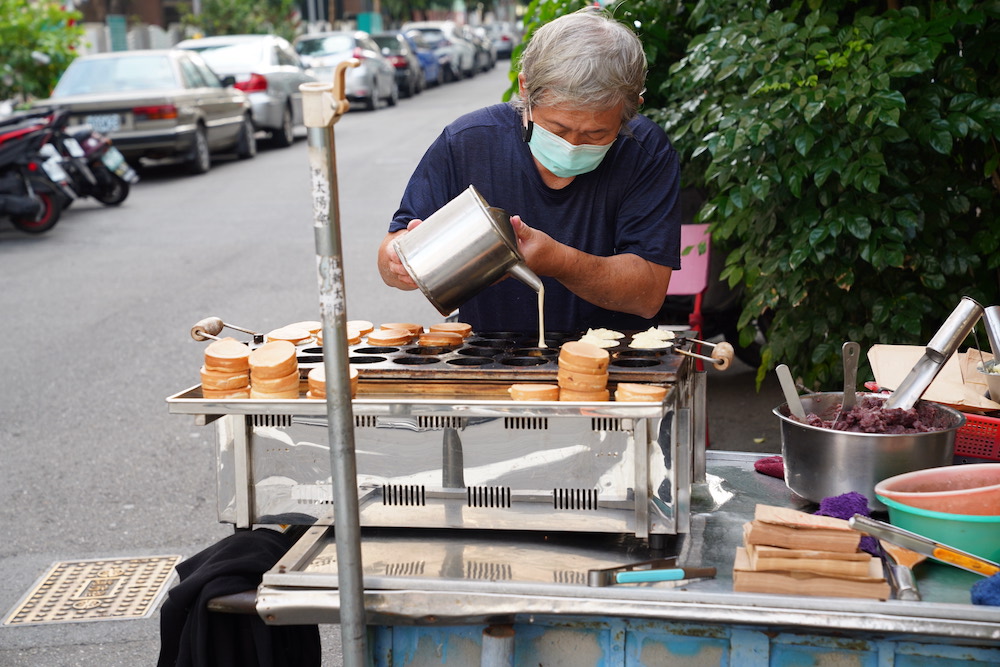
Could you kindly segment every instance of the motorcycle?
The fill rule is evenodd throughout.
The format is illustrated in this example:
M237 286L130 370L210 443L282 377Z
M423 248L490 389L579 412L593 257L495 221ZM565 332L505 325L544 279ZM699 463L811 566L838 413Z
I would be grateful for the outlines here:
M108 206L117 206L127 198L131 185L139 182L139 177L118 149L114 147L110 138L96 131L88 125L69 126L70 115L67 110L53 109L48 112L54 132L48 144L61 155L70 175L73 187L79 196L89 196Z
M60 155L42 155L42 148L49 140L53 132L51 125L45 118L33 114L6 120L0 123L0 214L9 216L14 226L25 232L36 234L46 232L57 224L66 203L75 199L76 194L69 184L69 176L62 167L63 161Z

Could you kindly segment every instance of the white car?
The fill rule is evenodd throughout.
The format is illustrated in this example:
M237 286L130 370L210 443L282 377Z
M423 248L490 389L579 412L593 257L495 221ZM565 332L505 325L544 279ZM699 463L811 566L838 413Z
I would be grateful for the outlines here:
M336 31L301 36L295 40L295 48L312 75L319 81L332 81L337 65L353 57L361 62L360 67L348 68L345 74L345 95L349 100L363 102L369 110L376 110L384 100L391 107L398 102L399 90L394 66L382 55L381 49L366 31Z
M185 40L177 44L175 48L197 52L220 77L233 76L236 88L245 92L250 99L254 124L257 129L268 132L274 145L281 147L290 146L294 141L294 128L303 124L302 99L299 87L302 83L315 81L287 40L275 35L228 35Z
M448 55L452 70L446 74L446 80L455 80L465 77L471 77L477 72L477 51L475 45L464 38L458 25L452 21L423 21L404 23L400 30L404 32L409 32L415 30L421 32L426 43L443 55Z

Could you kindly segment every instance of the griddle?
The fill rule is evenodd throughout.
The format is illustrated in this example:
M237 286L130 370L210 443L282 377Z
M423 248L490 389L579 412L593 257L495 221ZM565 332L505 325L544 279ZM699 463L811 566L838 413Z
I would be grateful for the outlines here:
M358 369L362 381L431 382L474 383L556 382L559 350L562 343L581 338L579 334L547 334L545 348L537 347L537 336L515 332L491 332L474 334L456 347L409 345L383 346L371 345L364 341L349 348L349 362ZM682 360L673 347L661 350L635 349L627 347L632 335L628 334L609 349L609 384L624 382L666 383L675 381ZM298 353L299 364L304 373L322 362L322 347L302 347ZM675 345L683 346L687 339L675 339Z

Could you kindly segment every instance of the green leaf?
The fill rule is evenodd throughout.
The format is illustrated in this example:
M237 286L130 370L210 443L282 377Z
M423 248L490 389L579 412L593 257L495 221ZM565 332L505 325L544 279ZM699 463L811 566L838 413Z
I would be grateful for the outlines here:
M821 101L819 102L812 102L807 105L804 111L804 117L807 122L812 122L815 118L825 107L825 103Z
M1000 166L1000 152L996 152L985 163L983 171L983 176L986 178L992 177L993 173L997 171Z
M800 246L793 250L789 257L789 264L792 269L796 268L806 261L810 255L811 249L806 246Z
M936 129L931 132L929 139L930 146L936 151L944 155L950 154L953 146L953 139L951 133L946 129Z
M815 142L815 136L807 129L794 137L794 146L798 153L804 157L807 156Z
M817 187L822 188L826 181L836 169L836 165L832 159L824 160L818 165L814 174L814 181Z
M743 194L740 188L732 188L729 193L729 198L733 205L738 209L743 209L746 203L743 198Z
M737 61L724 67L717 73L714 79L717 83L723 81L728 78L739 69L740 64Z
M794 167L786 175L785 180L792 195L797 198L801 197L804 174L802 168Z
M901 77L906 76L911 76L922 73L923 69L918 63L911 60L906 60L897 62L889 69L888 74L891 76Z
M766 177L754 178L750 183L750 192L758 201L766 201L770 191L770 180Z
M881 177L877 171L871 170L864 170L861 183L864 189L872 193L877 193L879 190Z
M845 220L847 230L852 236L860 240L864 240L869 238L871 234L871 222L867 217L861 216L852 216Z

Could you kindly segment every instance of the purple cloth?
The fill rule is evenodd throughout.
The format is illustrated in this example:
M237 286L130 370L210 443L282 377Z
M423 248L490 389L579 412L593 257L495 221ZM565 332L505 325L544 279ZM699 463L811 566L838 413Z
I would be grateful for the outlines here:
M847 520L856 514L860 514L866 517L871 517L867 497L857 492L849 492L841 495L825 498L820 502L819 508L814 514ZM867 535L861 538L860 545L861 550L876 556L880 555L877 539Z
M971 600L972 604L981 605L1000 606L1000 574L979 580L972 586L971 593Z
M784 479L784 474L783 459L779 454L775 456L765 457L758 460L754 463L754 470L760 473L781 479Z

